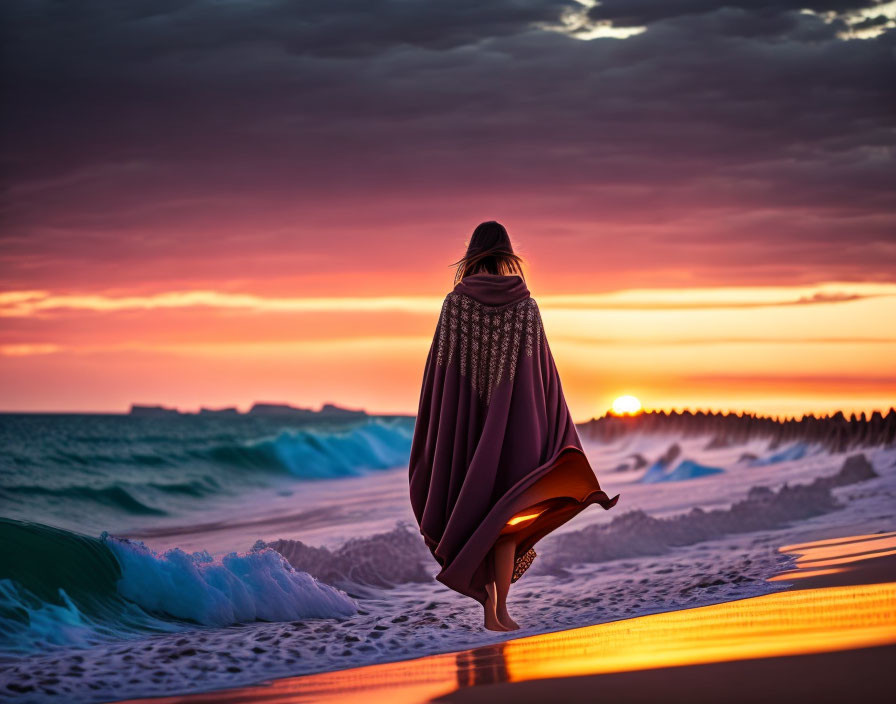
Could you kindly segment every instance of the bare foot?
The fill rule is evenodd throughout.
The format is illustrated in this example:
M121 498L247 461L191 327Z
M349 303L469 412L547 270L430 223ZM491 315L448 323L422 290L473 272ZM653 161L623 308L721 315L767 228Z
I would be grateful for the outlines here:
M506 630L515 630L520 628L519 624L512 619L509 614L505 608L501 611L497 612L497 617L500 623L504 626Z
M484 606L484 624L487 629L495 631L502 631L513 630L503 624L498 618L496 612L496 608L494 586L494 582L489 585L485 585L488 596Z
M484 625L488 630L505 632L512 629L506 627L493 615L487 612L486 613L484 621Z

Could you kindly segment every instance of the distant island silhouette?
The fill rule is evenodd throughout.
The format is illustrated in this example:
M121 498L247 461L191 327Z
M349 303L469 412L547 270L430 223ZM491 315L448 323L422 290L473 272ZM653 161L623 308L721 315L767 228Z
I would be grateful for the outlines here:
M669 433L681 436L713 435L707 449L741 444L757 437L769 438L772 449L788 442L812 442L820 444L832 452L842 452L852 447L867 445L896 446L896 408L891 407L885 415L878 411L846 417L841 410L829 415L817 416L811 413L798 420L792 417L775 418L750 412L674 411L642 411L632 415L618 415L609 410L606 415L576 424L582 439L605 443L631 433ZM280 403L257 402L244 414L235 407L212 409L203 407L195 414L157 405L132 404L129 415L152 418L182 416L261 417L288 420L334 420L369 417L414 417L413 414L369 414L364 409L350 409L326 402L317 410Z
M841 410L831 415L816 416L810 413L798 420L794 418L779 419L747 412L742 413L690 411L651 411L630 415L616 415L612 413L577 425L582 438L601 443L608 443L624 435L636 433L651 434L662 433L681 437L709 435L713 436L704 449L710 449L738 445L756 438L768 438L771 449L798 442L818 443L830 452L843 452L853 447L879 445L890 447L896 444L896 408L891 407L885 416L877 410L867 416L863 411L859 416L853 413L847 418ZM646 465L646 460L633 455L638 466ZM747 461L757 457L745 454L741 459Z
M330 403L325 403L317 410L293 406L289 404L264 402L256 402L247 413L242 413L235 407L229 407L214 409L205 407L201 407L198 412L187 412L174 408L161 405L132 404L128 413L130 416L155 418L188 415L231 417L243 416L285 418L292 419L312 419L327 418L340 419L365 417L369 415L362 409L350 409Z

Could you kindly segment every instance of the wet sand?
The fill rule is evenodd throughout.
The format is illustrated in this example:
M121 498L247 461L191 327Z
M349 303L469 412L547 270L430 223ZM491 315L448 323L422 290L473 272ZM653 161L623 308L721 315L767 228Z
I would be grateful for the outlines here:
M896 655L896 533L879 533L784 546L779 550L797 556L796 569L772 577L793 588L762 596L515 639L476 649L281 680L261 685L195 695L132 701L194 704L260 702L386 702L390 704L422 704L426 702L591 702L606 699L624 702L752 702L759 701L866 702L889 701L896 678L892 665Z
M431 701L493 704L504 701L519 704L582 702L687 702L693 704L754 704L758 702L812 702L816 704L830 704L891 702L894 682L892 667L896 659L896 645L828 653L742 660L692 666L661 668L590 676L543 679L520 683L490 685L461 689Z

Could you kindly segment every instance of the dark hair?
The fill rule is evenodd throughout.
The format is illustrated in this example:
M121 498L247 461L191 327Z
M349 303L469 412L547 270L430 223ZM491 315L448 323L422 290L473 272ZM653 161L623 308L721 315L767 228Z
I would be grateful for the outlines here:
M525 280L522 269L523 260L514 252L507 232L503 225L493 220L481 223L475 229L469 241L466 253L463 258L451 264L457 267L455 275L455 285L468 275L483 273L506 275L515 273Z

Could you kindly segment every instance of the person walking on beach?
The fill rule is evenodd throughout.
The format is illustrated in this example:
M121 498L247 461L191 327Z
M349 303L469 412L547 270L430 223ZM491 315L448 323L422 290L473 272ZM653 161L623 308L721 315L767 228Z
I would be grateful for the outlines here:
M522 271L523 260L514 252L507 230L494 220L476 226L464 256L456 262L454 289L445 296L425 365L409 463L410 501L424 541L441 568L435 578L453 590L477 600L484 608L484 627L501 632L520 628L507 611L508 588L530 567L536 555L533 545L593 503L610 510L620 496L609 497L602 489L588 461L568 408L536 302L529 292Z

